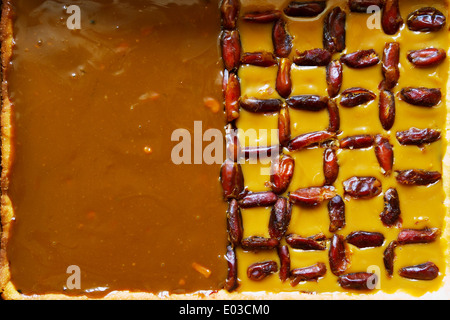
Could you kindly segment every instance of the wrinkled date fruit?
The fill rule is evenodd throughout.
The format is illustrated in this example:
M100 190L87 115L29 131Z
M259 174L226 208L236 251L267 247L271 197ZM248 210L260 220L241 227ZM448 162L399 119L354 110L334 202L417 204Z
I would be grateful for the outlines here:
M286 98L291 94L292 88L292 83L290 73L291 75L291 63L289 59L285 58L281 58L279 64L276 80L276 89L280 96L284 98Z
M393 89L396 85L400 76L399 65L399 56L400 50L399 43L395 42L389 42L391 43L386 43L383 51L382 66L382 72L384 79L381 84L381 88L389 90Z
M374 147L376 157L379 164L382 169L385 176L389 176L392 171L394 160L393 152L393 148L389 141L389 139L381 135L377 135L375 138L375 149Z
M280 197L272 208L269 221L269 234L271 238L275 238L279 240L283 237L289 225L291 217L291 205L287 199Z
M261 262L255 263L249 266L247 270L247 275L249 279L255 281L259 281L274 273L278 271L278 266L276 262L274 261L263 261L265 262Z
M267 11L255 12L250 12L243 15L242 19L247 22L258 23L270 23L278 20L281 16L281 11L275 10L271 10Z
M244 179L242 171L240 164L233 161L227 158L224 162L221 168L220 179L223 190L224 199L239 198L244 191Z
M309 1L303 2L293 1L288 4L288 6L284 9L284 13L288 16L295 17L313 17L318 15L323 12L326 7L326 1Z
M263 51L261 52L247 52L242 55L241 62L243 64L248 64L257 66L266 67L273 66L277 64L277 62L276 58L272 53Z
M271 187L274 192L278 194L284 193L287 189L291 181L294 172L295 164L295 160L290 156L285 154L281 154L272 162L270 179L271 183Z
M408 170L395 171L399 174L396 177L397 182L404 185L423 185L421 186L432 184L440 180L442 175L436 171L429 171L417 169L410 169Z
M324 19L323 36L323 47L331 53L340 52L344 50L346 46L345 42L346 34L345 26L346 20L346 13L339 7L334 7L328 14Z
M328 208L328 213L330 221L329 230L331 232L335 232L345 227L345 204L341 196L340 195L336 195L336 196L329 200L327 208Z
M225 289L229 292L230 292L234 290L239 286L238 277L237 264L237 260L236 255L234 249L231 245L227 245L227 252L225 256L225 258L227 261L228 268L228 272L227 277L225 283Z
M383 234L377 232L355 231L353 232L352 232L346 237L346 241L351 244L359 248L378 247L383 245L385 239Z
M343 75L343 70L342 63L338 60L333 60L327 65L326 69L326 73L327 91L330 97L336 97L339 92L341 88Z
M380 215L381 220L384 225L388 226L392 226L396 225L400 223L400 215L401 213L400 208L400 204L397 190L394 188L389 188L384 194L384 207L383 211Z
M349 5L351 12L367 13L367 9L371 6L376 6L380 8L384 7L383 6L383 0L349 0Z
M236 162L241 158L241 149L239 139L237 135L237 132L230 123L226 127L225 132L226 132L225 136L226 144L226 155L229 160Z
M239 245L242 239L243 233L243 227L241 214L239 206L236 199L230 199L229 206L227 212L227 227L229 240L231 244L235 247Z
M230 71L239 67L240 62L241 50L240 38L238 30L224 30L222 34L221 42L222 52L222 57L225 68Z
M290 107L295 109L311 111L319 111L327 108L328 97L324 96L314 95L296 95L298 96L293 96L287 99L286 100L286 104Z
M299 282L304 281L310 281L317 280L321 277L325 275L327 270L325 264L321 262L320 262L311 266L302 268L298 268L291 270L291 286L296 286Z
M400 131L396 133L396 137L400 144L405 145L411 145L422 146L423 144L430 143L434 142L440 139L441 135L440 131L432 129L419 129L414 127L404 131Z
M420 87L416 88L408 87L402 89L400 93L401 98L408 103L414 105L418 106L431 107L436 105L440 102L441 98L441 93L440 89L436 88L430 88Z
M272 205L278 200L278 196L274 193L269 191L265 192L260 192L250 193L246 195L240 200L239 201L239 206L242 208L265 207L271 206Z
M373 273L363 272L354 273L342 275L338 278L338 282L342 288L346 289L361 290L371 290L375 288L378 281L377 275Z
M382 28L385 33L389 35L393 35L397 33L403 24L403 20L400 14L398 0L385 0L382 14L381 21Z
M292 50L292 38L287 29L286 24L284 20L280 18L275 23L273 28L272 37L274 48L274 52L276 56L283 58L287 58Z
M440 230L437 228L425 228L423 229L404 229L399 232L397 239L398 243L402 245L408 244L425 243L429 243L435 241L440 234Z
M324 152L323 164L323 168L325 180L325 184L327 185L331 185L336 181L339 171L339 166L337 157L335 149L330 147L331 148L326 148Z
M278 240L274 238L267 238L256 236L253 236L246 238L241 241L241 246L244 250L249 251L271 250L275 248L279 245L279 240Z
M301 204L305 205L314 206L319 204L336 196L336 192L334 187L330 186L325 186L321 187L316 187L300 188L289 194L289 199L295 204Z
M280 111L278 117L278 126L279 142L282 147L286 147L291 139L290 118L289 110L287 107L283 107Z
M395 113L396 115L395 106L395 98L392 92L385 90L381 90L379 97L379 118L382 126L384 130L390 130L395 122Z
M349 263L348 259L347 254L346 244L344 238L340 235L334 234L330 244L329 252L328 257L329 255L329 262L330 268L333 274L338 276L342 274L347 270Z
M438 48L425 48L427 49L415 50L408 52L407 58L414 66L419 67L430 67L438 65L444 61L446 57L446 53L444 49Z
M290 275L290 259L289 250L287 246L281 246L277 248L277 251L280 262L279 279L280 277L281 282L283 282L289 279Z
M299 150L331 140L335 138L336 134L332 132L326 131L316 131L318 132L313 132L300 135L294 138L290 141L287 148L291 151Z
M308 251L313 250L320 250L322 251L326 249L326 245L325 242L326 238L324 234L320 234L310 237L302 237L298 235L292 234L288 234L285 238L288 245L295 249L308 250Z
M222 23L223 28L231 30L236 28L236 23L239 13L240 5L240 1L238 0L222 0L220 9L221 13Z
M405 267L399 270L399 275L406 278L410 279L421 280L432 280L436 278L439 274L439 269L434 263L430 262L427 262L422 264L411 266Z
M374 137L371 135L354 135L356 136L351 136L343 138L339 141L339 144L340 148L351 149L356 149L367 148L372 146L374 142Z
M407 25L410 30L423 32L438 31L445 25L446 19L445 15L441 12L435 8L431 7L426 7L416 10L408 15L407 21Z
M341 93L342 97L340 101L340 104L345 107L353 107L361 105L373 100L377 97L376 96L372 91L362 88L357 87L353 87L345 90Z
M379 60L377 53L372 49L367 50L361 50L351 53L343 55L340 59L340 61L349 67L354 68L363 68L372 66L378 64Z
M384 251L383 256L383 261L388 277L392 277L394 269L395 251L395 249L398 245L397 241L391 241Z
M329 99L327 105L327 109L329 116L329 125L327 129L330 132L336 133L339 131L340 127L340 117L339 110L337 104L333 99Z
M226 81L225 85L224 98L225 112L228 124L239 117L239 101L241 93L240 82L236 74L232 72L229 72Z
M381 189L381 182L377 178L373 177L360 177L354 176L343 182L345 194L353 198L371 198L376 196L380 194L382 190Z
M246 97L242 97L240 101L240 107L250 112L257 113L263 113L276 112L280 110L282 106L282 101L278 99L259 99Z
M319 48L315 49L307 50L303 52L297 52L298 56L294 57L294 62L296 65L303 66L325 66L329 64L331 60L332 56L330 52L327 50Z

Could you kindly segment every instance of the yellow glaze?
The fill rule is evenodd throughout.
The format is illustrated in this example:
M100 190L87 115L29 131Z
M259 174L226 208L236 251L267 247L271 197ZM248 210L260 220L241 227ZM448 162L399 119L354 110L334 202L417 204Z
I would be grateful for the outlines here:
M381 58L385 43L395 41L400 43L400 80L394 90L396 97L396 119L392 130L385 132L381 126L378 115L378 98L368 104L352 108L340 107L341 131L339 138L359 134L375 134L382 133L388 135L394 150L394 170L418 168L443 172L443 161L447 142L445 138L447 109L446 105L448 60L436 67L420 69L413 67L406 58L407 51L433 46L448 50L448 24L441 32L429 33L417 33L410 31L404 24L399 33L393 36L385 35L381 29L367 29L368 14L348 13L346 1L329 1L326 11L314 19L287 18L287 27L293 37L293 48L291 58L299 51L322 47L322 21L328 11L337 4L347 11L346 39L346 49L342 54L373 48ZM346 200L346 227L336 233L345 235L358 230L382 232L386 239L383 247L360 249L349 245L351 265L347 272L374 271L380 274L379 288L371 292L392 293L402 291L415 296L438 290L442 285L446 270L446 235L431 244L404 245L396 250L394 277L387 278L383 263L383 252L390 241L395 240L400 228L387 228L381 223L379 215L383 209L383 194L367 200ZM444 205L445 195L442 181L427 187L410 187L397 185L394 175L384 177L372 148L358 150L338 150L340 169L338 178L334 185L339 195L343 194L342 182L352 176L374 176L381 180L384 192L391 187L397 187L402 212L403 228L416 228L433 227L445 230L445 218L447 210ZM337 284L337 278L329 270L327 250L307 252L290 248L291 268L306 267L321 261L327 265L328 273L317 282L301 282L293 288L289 282L281 283L276 273L259 282L249 280L245 272L250 264L267 260L279 261L276 251L252 253L237 249L240 285L238 292L270 291L275 292L300 291L328 293L345 291ZM323 149L316 147L291 153L296 163L293 179L288 192L303 187L323 185ZM260 98L280 98L275 89L276 67L265 68L252 66L242 66L239 70L243 95L254 96ZM288 232L308 236L322 232L330 237L327 207L325 203L313 208L294 206ZM326 95L325 67L298 67L293 64L291 74L293 86L292 95L307 94ZM239 20L239 29L244 53L264 50L272 52L273 48L271 34L272 24L252 24ZM362 87L379 94L378 86L382 78L381 63L375 66L358 70L344 66L342 90L352 87ZM415 107L399 100L398 94L401 89L408 86L440 87L443 98L439 105L432 108ZM318 112L300 111L290 109L292 138L303 133L326 129L328 125L328 114L326 110ZM395 138L395 133L412 127L440 129L443 133L441 140L421 148L414 146L401 146ZM244 236L258 235L267 237L270 208L243 209ZM432 281L415 281L401 278L396 271L403 267L426 262L433 261L440 268L440 276ZM250 191L262 191L271 189L267 186L269 164L251 164L247 162L243 166L246 185ZM236 125L240 129L277 129L277 114L261 115L242 111ZM413 1L400 1L401 15L405 21L408 14L421 7L432 5L448 16L448 8L444 1ZM282 9L290 1L270 1L242 0L241 13L259 9ZM263 145L270 140L267 135L261 134L253 141L241 139L241 143L247 146ZM335 54L334 59L339 58L340 54Z

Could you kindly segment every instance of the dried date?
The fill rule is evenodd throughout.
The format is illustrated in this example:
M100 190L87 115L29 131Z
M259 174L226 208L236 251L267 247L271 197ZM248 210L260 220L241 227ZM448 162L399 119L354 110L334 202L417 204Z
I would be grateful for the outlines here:
M313 49L300 52L296 51L298 55L294 58L293 62L297 65L302 66L327 66L330 62L332 57L331 53L327 50L319 48Z
M236 28L236 24L239 13L240 5L240 1L238 0L223 0L221 3L220 9L221 13L222 23L223 28L231 30Z
M396 133L396 137L400 144L405 145L412 145L421 146L425 144L434 142L440 139L441 135L440 131L432 129L419 129L414 127L404 131L400 131Z
M328 101L328 97L324 96L314 95L296 95L298 96L293 96L287 99L286 100L286 104L290 107L294 109L312 111L319 111L327 108Z
M324 149L323 166L324 176L326 185L331 185L336 181L339 171L339 165L337 157L335 148L331 147Z
M263 250L271 250L276 248L279 244L279 240L278 240L274 238L266 238L258 236L252 236L247 238L246 238L241 241L241 246L244 250L249 251L253 251L255 252Z
M401 268L399 271L399 275L402 277L410 279L421 280L432 280L439 276L439 269L434 263L430 262L427 262L422 264Z
M247 277L251 280L256 281L260 281L267 277L268 276L278 271L278 266L276 262L274 261L263 261L265 262L261 262L255 263L249 266L247 270Z
M446 53L444 49L438 48L434 48L430 47L432 48L427 48L419 50L413 50L408 52L407 58L414 66L422 68L423 67L430 67L438 65L442 63L446 58Z
M339 146L340 148L349 149L355 149L368 148L372 146L373 146L374 141L374 137L371 135L364 134L362 135L358 135L346 137L339 140Z
M323 143L330 140L334 139L337 133L326 131L317 131L300 135L294 138L289 142L288 147L289 150L292 151L300 150L308 147Z
M295 165L295 160L290 156L285 154L281 154L272 162L270 180L272 189L275 193L280 194L284 193L288 188L293 176Z
M431 88L419 87L415 88L411 87L407 87L402 89L400 93L401 98L408 103L416 106L431 107L435 106L440 102L441 98L441 93L440 89L436 88Z
M329 262L330 268L333 274L338 276L343 274L348 269L349 263L346 245L344 238L340 235L334 234L331 241L329 251Z
M223 30L221 40L222 54L222 58L225 68L230 71L239 67L240 63L241 49L240 36L238 30Z
M285 234L290 222L291 216L291 204L286 198L280 197L272 208L269 221L269 234L271 238L275 238L280 241Z
M360 177L354 176L343 182L344 190L345 194L353 198L372 198L380 194L382 190L381 189L381 182L377 178L373 177Z
M231 244L235 247L239 245L242 239L243 235L243 228L241 212L238 203L236 199L231 199L229 202L229 206L227 212L227 227L229 240Z
M328 14L324 19L323 36L323 47L331 53L341 52L345 49L346 45L345 41L346 35L345 25L346 21L346 13L339 7L334 7Z
M379 60L377 53L372 49L367 50L361 50L341 56L340 61L349 67L358 69L363 68L369 67L378 64Z
M342 275L338 278L338 282L342 288L346 289L361 290L371 290L375 288L378 281L379 280L376 274L372 273L364 272L358 272Z
M375 149L374 147L376 157L379 164L382 169L385 176L389 176L392 172L394 160L393 152L393 148L390 143L388 138L378 134L375 138Z
M250 97L241 97L240 103L240 107L250 112L255 113L263 113L278 112L281 108L283 104L280 99L258 99Z
M398 0L385 0L385 1L382 13L381 22L382 28L385 33L389 35L393 35L397 33L403 24L403 20L400 14L399 5Z
M296 268L292 270L291 271L291 286L296 286L299 282L304 281L316 281L321 277L322 277L326 274L327 270L326 266L323 262L319 262L311 266L302 268Z
M295 204L301 204L310 206L314 206L319 204L336 196L336 192L334 187L330 186L324 186L322 187L315 187L301 188L294 191L289 194L289 199Z
M242 17L243 20L247 22L256 23L269 23L274 22L281 18L281 11L277 10L270 10L266 11L252 12L245 13Z
M247 52L242 55L241 62L242 64L246 64L258 66L263 67L268 67L276 65L277 63L276 57L272 53L264 51L260 51L262 52Z
M384 130L390 130L395 122L395 116L396 112L395 105L395 98L392 92L387 90L381 90L379 97L379 118L382 126Z
M398 80L400 76L399 63L399 57L400 47L399 43L395 42L386 43L383 51L382 66L382 74L384 79L380 85L381 89L392 90L397 84Z
M345 227L346 222L345 221L345 204L341 196L340 195L336 195L336 196L329 200L327 208L328 208L328 213L330 221L329 230L331 232L335 232Z
M446 22L446 18L444 14L440 11L435 8L431 7L425 7L414 11L408 15L407 21L407 25L409 29L413 31L426 32L433 32L438 31L442 29Z
M284 98L286 98L291 94L292 88L292 83L290 73L291 75L291 63L289 59L285 58L281 58L279 62L279 65L276 80L276 89L280 96Z
M397 239L398 243L402 245L409 244L426 243L430 243L436 240L440 234L440 230L437 228L425 228L423 229L404 229L399 232Z
M372 91L362 88L357 87L353 87L343 91L341 95L342 95L340 102L341 105L345 107L355 107L364 104L373 100L377 97L376 96Z
M278 196L273 192L269 191L268 191L263 192L248 193L240 200L239 201L239 205L242 209L243 208L266 207L271 206L278 200Z
M272 33L272 37L274 48L274 52L277 57L284 58L288 57L292 49L292 38L287 29L285 20L281 18L275 22Z
M293 234L288 234L285 238L287 244L295 249L307 250L308 251L314 250L318 250L322 251L326 249L326 238L324 234L320 234L310 237L303 237L299 235Z
M317 16L325 10L326 6L326 1L307 1L305 2L291 1L288 5L284 10L284 12L287 16L296 17L313 17Z
M381 220L383 224L389 227L392 226L398 225L402 222L400 218L401 212L400 207L400 203L397 190L394 188L389 188L384 194L384 207L383 211L380 215Z
M223 189L223 195L224 199L238 198L241 197L244 191L244 179L242 171L240 164L233 161L229 159L226 159L223 164L221 168L220 177L221 184Z
M338 60L333 60L327 65L326 69L326 73L327 91L329 96L333 98L333 97L337 96L341 88L343 75L343 70L342 63Z
M351 244L359 248L378 247L383 245L385 239L383 234L377 232L357 231L353 231L355 232L351 232L346 238L346 241Z
M434 171L429 171L418 169L410 169L408 170L401 170L395 171L398 173L396 177L397 182L404 185L418 185L423 186L435 183L441 179L441 173Z

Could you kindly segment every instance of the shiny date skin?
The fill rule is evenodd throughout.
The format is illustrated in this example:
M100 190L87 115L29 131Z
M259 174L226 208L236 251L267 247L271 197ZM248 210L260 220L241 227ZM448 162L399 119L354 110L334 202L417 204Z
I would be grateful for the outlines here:
M223 191L223 197L227 200L233 198L237 198L241 197L244 192L244 179L242 171L240 164L233 161L229 159L226 159L221 167L220 178L221 183Z
M395 254L395 250L398 245L398 242L394 240L395 241L391 241L384 251L383 254L383 261L388 277L392 277L393 276L394 268L394 263L396 255Z
M381 23L383 31L388 35L393 35L397 33L403 24L403 20L400 14L399 5L398 0L385 0L384 6L382 12Z
M249 251L258 252L256 251L266 250L270 250L274 249L278 246L280 242L277 239L273 238L266 238L258 236L252 236L247 238L246 238L241 241L241 246L244 250Z
M303 237L299 235L293 234L288 234L285 238L287 244L295 249L308 250L306 251L317 250L322 251L326 249L326 238L324 234L320 234L310 237Z
M355 149L368 148L372 146L373 146L374 141L374 137L371 135L362 134L364 135L358 135L346 137L339 140L339 146L340 148L349 149Z
M285 244L284 246L280 246L277 248L277 252L280 262L279 279L280 277L281 282L284 282L290 278L290 256L288 247Z
M323 143L330 140L334 139L337 133L326 131L317 131L300 135L294 138L289 142L288 147L289 151L294 151L303 149L312 146Z
M383 0L349 0L349 5L351 13L352 12L367 13L367 9L371 6L376 6L380 8L384 7L383 6Z
M236 22L239 15L240 4L240 0L223 0L220 7L222 22L222 27L226 29L231 30L236 28Z
M358 69L360 68L364 68L376 65L380 60L377 54L372 48L368 50L361 50L351 53L343 55L340 59L340 61L349 67Z
M246 110L253 113L261 113L276 112L280 110L283 104L281 100L277 99L259 99L248 97L241 97L240 103L240 107L241 107Z
M433 184L441 179L441 173L434 171L429 171L418 169L410 169L408 170L400 170L396 171L397 173L396 179L398 183L405 185L416 185L423 186Z
M404 229L400 231L397 238L397 242L402 245L409 244L426 243L430 243L436 240L440 234L440 230L437 228L425 228L423 229Z
M289 59L285 58L281 58L279 62L279 63L276 80L276 89L280 96L284 98L286 98L290 95L292 90L291 71L291 62Z
M289 194L289 198L293 204L300 204L310 206L314 206L319 204L336 196L336 192L334 187L330 186L325 186L321 187L315 187L301 188L294 191Z
M281 107L278 117L278 126L279 142L282 147L287 147L288 144L291 139L290 118L289 108L285 107L283 107L282 109Z
M434 142L440 139L441 135L440 131L432 129L419 129L414 127L404 131L400 131L396 133L396 137L400 144L405 145L412 145L421 146L425 144Z
M291 216L291 205L289 201L284 197L280 197L274 205L271 210L269 222L269 234L271 238L274 238L280 241L285 234L290 222Z
M227 212L227 223L228 237L231 244L235 247L239 245L243 237L243 226L241 212L238 203L236 199L231 199L229 202L229 206Z
M374 149L377 160L381 167L385 176L389 176L392 172L394 160L393 149L392 145L390 143L388 138L381 135L376 135L375 140L375 145Z
M380 85L381 89L390 90L396 86L400 76L399 64L400 52L400 47L399 43L395 42L386 43L383 51L382 64L382 74L384 79Z
M286 100L286 104L290 107L294 109L312 111L320 111L327 108L328 101L328 97L324 96L314 95L296 95L298 96L293 96L287 99Z
M284 58L288 57L292 49L292 37L289 33L286 27L286 22L281 18L275 22L272 32L272 37L274 48L274 52L277 57Z
M436 105L440 102L441 98L441 93L440 89L436 88L415 87L408 87L402 89L400 93L401 99L414 106L432 107Z
M377 275L373 273L363 272L355 272L357 273L352 273L344 275L339 276L338 281L341 287L345 289L362 290L362 291L367 290L371 290L375 288L378 281Z
M346 32L345 28L346 20L346 13L339 7L334 7L328 14L324 19L323 34L323 47L331 53L341 52L345 49L346 45Z
M327 206L329 218L330 220L329 231L331 232L335 232L345 227L346 224L345 219L345 204L341 196L340 195L336 195L336 196L330 199Z
M227 276L225 283L225 289L229 292L234 291L239 286L238 277L237 264L237 260L235 250L231 245L227 245L227 251L225 255L225 258L227 262L228 267L228 271Z
M331 147L324 149L323 164L323 168L325 181L325 185L332 185L336 180L338 176L339 170L339 165L335 148Z
M284 193L288 188L293 176L295 165L295 160L290 156L285 154L281 154L272 162L271 169L270 180L271 188L275 193L280 194Z
M327 131L331 132L336 133L340 130L340 118L339 109L337 104L333 99L329 99L327 105L327 109L329 116L329 125L327 129Z
M422 264L401 268L399 271L399 275L402 277L410 279L421 280L432 280L439 276L439 269L434 263L430 262L427 262Z
M377 178L373 177L360 177L354 176L343 182L344 190L345 194L353 198L372 198L380 194L382 190L381 189L381 182Z
M271 146L266 146L246 147L242 148L241 156L243 156L246 160L250 159L254 160L268 158L266 157L271 157L271 155L276 153L279 149L279 145L275 145Z
M239 101L241 93L240 85L240 81L237 75L233 72L227 72L227 76L224 79L224 104L226 117L228 124L238 118L240 113L239 110Z
M376 247L382 246L385 240L384 235L378 232L356 231L354 231L349 234L346 238L347 243L349 243L359 248L363 248Z
M392 127L395 121L396 110L395 107L395 99L394 95L391 91L385 90L381 90L379 96L379 118L382 126L384 130L390 130Z
M343 75L343 68L342 63L338 60L333 60L327 65L326 69L326 73L327 91L329 96L333 98L333 97L337 96L341 88Z
M222 58L225 68L230 71L238 68L240 64L241 50L240 36L238 30L224 30L222 33L221 42L222 54Z
M242 17L243 21L254 23L269 23L274 22L281 18L281 11L277 10L270 10L266 11L256 12L251 12L245 13Z
M340 235L334 234L331 240L328 256L329 258L329 263L331 271L333 274L338 276L344 274L347 269L349 265L349 261L348 261L346 244L344 238Z
M330 62L332 57L331 53L327 50L320 48L308 50L301 52L297 52L297 56L295 56L293 61L296 65L303 66L327 66Z
M420 9L416 10L408 15L407 21L407 25L409 29L413 31L426 32L433 32L438 31L442 29L446 22L446 18L444 14L440 11L435 8L431 7L425 7Z
M341 96L340 104L345 107L355 107L364 104L373 100L377 97L376 96L372 91L362 88L357 87L354 87L347 89L342 92Z
M284 13L288 16L295 17L313 17L317 16L325 10L326 6L326 1L309 1L303 2L293 1L288 4L288 6L284 9Z
M225 130L226 152L227 159L236 162L241 158L241 148L240 144L239 139L233 126L230 123L226 126Z
M278 266L276 262L274 261L263 261L265 262L261 262L255 263L249 266L247 270L247 277L251 280L256 281L260 281L267 277L268 276L278 271Z
M384 225L389 227L393 226L397 226L401 223L400 214L401 216L400 203L398 193L395 188L389 188L384 194L384 208L380 216L381 220Z
M302 281L316 281L321 277L322 277L326 274L327 270L326 266L323 262L319 262L311 266L302 268L296 268L292 270L291 271L291 286L295 286Z
M278 200L278 196L274 193L270 191L263 191L265 192L261 192L249 193L242 197L242 199L238 202L240 207L243 208L265 207L272 206Z
M272 53L264 51L260 51L262 52L247 52L242 55L241 60L241 64L246 64L258 66L265 67L273 66L277 64L276 56Z
M446 51L441 48L424 48L426 49L408 51L407 58L415 67L423 68L436 66L442 63L446 58Z

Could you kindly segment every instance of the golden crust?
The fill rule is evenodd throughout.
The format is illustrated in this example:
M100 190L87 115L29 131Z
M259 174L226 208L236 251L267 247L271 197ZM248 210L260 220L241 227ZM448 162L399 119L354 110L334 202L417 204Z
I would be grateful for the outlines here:
M2 44L1 49L2 72L1 97L1 150L2 158L1 163L2 167L1 178L1 228L0 267L0 287L2 298L10 300L65 300L69 299L76 300L82 300L93 299L85 295L73 297L62 294L47 294L27 296L18 292L10 278L10 271L6 248L14 215L12 204L8 195L9 175L14 154L12 143L14 133L12 111L13 107L9 98L8 86L6 80L14 45L13 25L14 19L13 7L10 0L5 0L2 4L1 22L0 23ZM213 299L224 300L281 300L303 299L308 300L338 300L361 299L367 300L386 299L416 299L412 296L402 291L391 294L380 292L373 294L349 293L325 293L317 294L313 293L291 292L272 293L266 292L255 292L229 293L224 290L214 292L198 292L190 294L169 294L165 293L155 294L147 292L133 292L123 291L111 293L100 299L115 300L154 300L158 299L173 300L191 300L200 299L209 300ZM425 293L420 299L437 299L448 300L450 295L450 165L450 80L447 84L447 109L445 143L446 150L443 162L443 184L446 197L445 202L446 213L442 237L445 242L446 269L442 287L438 291ZM450 56L450 50L446 53Z

